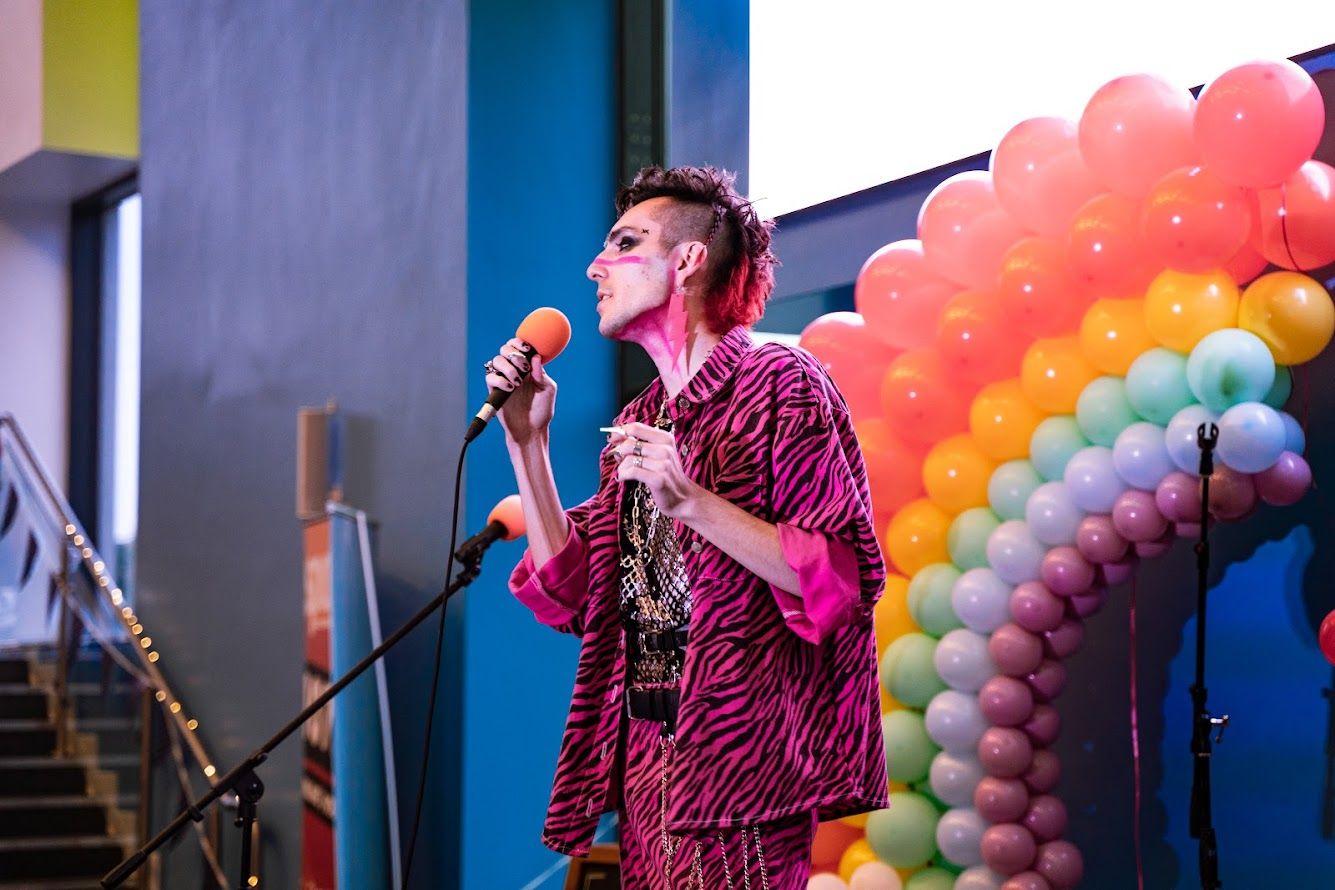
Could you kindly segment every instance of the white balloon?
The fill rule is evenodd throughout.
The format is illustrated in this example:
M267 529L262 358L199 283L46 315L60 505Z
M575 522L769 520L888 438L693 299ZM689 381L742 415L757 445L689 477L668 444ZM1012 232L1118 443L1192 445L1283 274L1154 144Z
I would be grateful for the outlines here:
M941 679L951 688L965 692L977 692L987 680L999 673L988 651L988 636L965 628L949 631L938 643L934 655L934 664Z
M982 834L989 827L989 823L972 808L954 808L943 814L937 824L936 837L938 848L945 859L959 866L973 866L982 862L981 845Z
M975 789L986 773L978 758L974 755L958 755L943 751L935 756L931 765L929 775L929 783L933 793L939 800L952 807L965 807L972 806Z
M1009 604L1013 586L1002 580L992 568L975 568L966 572L957 579L952 590L952 606L957 616L966 627L977 632L990 634L1010 620Z
M958 876L954 885L954 890L1000 890L1007 878L993 871L985 865L977 865L967 869Z
M1076 543L1076 531L1085 514L1073 501L1063 480L1043 484L1031 494L1026 504L1026 518L1031 534L1042 543L1051 546L1070 546Z
M936 695L929 704L925 713L925 726L928 736L943 750L957 754L966 754L975 750L980 739L988 724L981 711L976 695L955 690L946 690Z

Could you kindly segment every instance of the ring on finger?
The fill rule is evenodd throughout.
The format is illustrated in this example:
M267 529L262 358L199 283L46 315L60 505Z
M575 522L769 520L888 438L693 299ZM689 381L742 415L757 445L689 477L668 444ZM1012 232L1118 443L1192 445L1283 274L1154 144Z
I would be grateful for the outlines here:
M643 443L637 440L635 445L633 449L633 454L637 457L643 457L643 451L642 447Z
M495 369L492 360L487 360L484 364L484 368L488 374L495 373Z
M643 468L643 457L637 454L634 461L636 467Z

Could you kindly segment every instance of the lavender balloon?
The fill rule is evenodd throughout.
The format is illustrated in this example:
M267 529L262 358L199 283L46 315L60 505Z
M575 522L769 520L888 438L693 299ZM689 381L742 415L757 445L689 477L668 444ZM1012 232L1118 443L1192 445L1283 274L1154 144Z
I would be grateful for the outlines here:
M1298 454L1291 451L1284 451L1273 466L1258 474L1254 478L1256 492L1263 501L1274 506L1286 506L1294 504L1304 496L1312 485L1312 474L1308 463Z
M1118 533L1109 515L1098 514L1085 517L1077 529L1076 546L1081 555L1095 565L1117 561L1125 558L1130 546L1129 542Z
M1306 444L1306 434L1301 424L1291 415L1285 412L1280 412L1280 416L1285 429L1285 450L1293 452L1300 455L1304 453Z
M1048 482L1038 487L1030 496L1026 506L1025 519L1033 536L1041 542L1052 546L1074 544L1077 526L1084 514L1073 502L1063 482Z
M1072 456L1067 465L1064 478L1070 497L1076 506L1088 513L1110 513L1117 497L1128 487L1117 474L1111 449L1103 446L1090 446L1079 451Z
M974 752L964 755L958 755L943 751L934 756L929 772L929 784L934 795L949 806L969 806L973 803L975 790L987 774Z
M1057 596L1071 596L1088 590L1095 580L1095 568L1073 547L1055 547L1046 554L1041 565L1041 581Z
M991 633L1008 620L1013 587L1002 579L990 568L975 568L965 572L956 580L951 595L951 603L957 617L967 628L980 633Z
M1024 677L1036 669L1041 664L1043 656L1042 638L1016 624L1008 623L995 630L988 642L989 654L1001 673L1010 677Z
M928 705L924 718L925 729L930 739L945 751L959 755L970 755L974 753L987 724L975 695L955 690L947 690L937 694Z
M1062 601L1038 581L1018 585L1011 594L1009 610L1011 616L1019 626L1034 633L1041 633L1054 629L1062 621L1064 607Z
M954 808L941 815L936 828L936 839L938 848L942 856L955 865L966 867L982 863L981 838L989 823L973 808Z
M960 627L945 634L937 644L934 655L934 663L938 674L951 688L967 692L976 692L988 679L997 674L997 670L988 653L986 636Z
M1272 408L1259 402L1245 402L1227 409L1218 421L1219 433L1217 452L1219 459L1228 466L1245 473L1257 473L1273 465L1286 446L1287 432L1280 414Z
M1026 522L1012 520L1002 523L988 539L987 554L991 567L1002 580L1012 584L1035 580L1039 577L1041 562L1047 548L1034 537Z
M1190 474L1198 474L1200 466L1200 452L1197 435L1198 428L1205 423L1217 422L1220 416L1201 405L1193 405L1179 411L1168 424L1165 431L1165 444L1171 459L1178 469Z
M1155 502L1164 517L1173 522L1199 522L1201 515L1201 502L1199 477L1177 470L1165 477L1160 483L1155 492Z
M1120 478L1128 485L1134 488L1152 491L1175 468L1166 445L1164 428L1148 422L1139 422L1128 427L1119 434L1113 446L1114 466Z

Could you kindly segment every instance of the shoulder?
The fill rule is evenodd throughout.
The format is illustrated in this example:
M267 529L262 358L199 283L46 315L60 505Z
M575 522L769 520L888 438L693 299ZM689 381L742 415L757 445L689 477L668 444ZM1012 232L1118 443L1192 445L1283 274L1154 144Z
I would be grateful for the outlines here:
M786 403L798 402L802 403L819 402L838 411L847 411L844 401L824 365L810 353L799 346L778 342L767 342L758 345L748 353L738 369L738 383L744 388L768 385L776 389L776 395Z

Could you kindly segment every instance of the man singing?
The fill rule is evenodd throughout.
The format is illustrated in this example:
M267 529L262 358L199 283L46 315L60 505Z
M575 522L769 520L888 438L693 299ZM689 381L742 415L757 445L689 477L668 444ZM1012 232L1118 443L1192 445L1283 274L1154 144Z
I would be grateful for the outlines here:
M709 168L649 168L617 196L619 218L586 273L595 285L601 335L641 345L657 366L658 377L617 416L602 456L599 491L584 503L564 511L551 470L547 443L557 387L535 356L531 369L512 340L488 364L487 386L514 391L500 412L526 518L530 547L509 581L513 592L544 624L582 636L582 649L542 840L554 850L580 856L588 850L600 814L619 811L622 884L628 888L806 887L815 822L887 806L887 781L880 727L872 608L883 587L884 570L873 527L866 475L845 402L820 364L799 348L753 342L748 330L762 315L774 282L770 227L734 189L732 176Z

